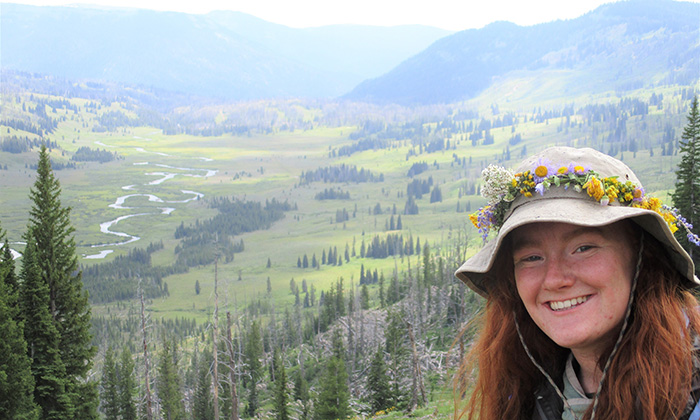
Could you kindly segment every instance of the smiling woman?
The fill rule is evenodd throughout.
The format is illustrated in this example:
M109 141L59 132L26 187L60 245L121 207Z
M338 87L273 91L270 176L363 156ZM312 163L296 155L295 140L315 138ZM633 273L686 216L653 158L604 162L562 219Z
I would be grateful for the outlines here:
M624 163L591 149L560 148L550 148L526 160L515 172L491 166L484 171L486 197L490 203L471 218L484 237L495 236L457 271L456 276L487 300L482 332L461 366L458 395L471 395L456 415L470 419L674 419L700 419L700 359L698 355L700 324L699 304L690 291L698 285L693 263L672 233L683 228L695 244L699 240L675 209L662 205L658 199L646 195L640 181ZM467 379L476 375L476 382L471 385Z

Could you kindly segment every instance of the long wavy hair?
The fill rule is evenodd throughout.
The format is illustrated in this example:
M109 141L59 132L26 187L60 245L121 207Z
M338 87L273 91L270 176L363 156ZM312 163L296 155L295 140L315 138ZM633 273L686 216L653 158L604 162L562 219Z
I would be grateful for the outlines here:
M680 275L670 264L664 247L649 235L645 235L642 260L635 297L629 324L600 393L596 418L610 420L633 420L637 409L646 420L665 420L679 417L688 402L693 372L693 345L695 336L700 330L700 317L696 298L681 286ZM569 350L557 345L539 329L529 316L518 295L515 284L510 242L507 237L494 264L495 270L484 312L476 322L481 325L477 338L470 351L462 361L455 382L455 419L484 420L531 419L535 405L535 392L547 382L527 355L518 337L513 314L516 314L525 341L533 356L556 381L561 381ZM611 342L608 349L602 354L598 363L602 370L615 344ZM591 419L590 407L582 419Z

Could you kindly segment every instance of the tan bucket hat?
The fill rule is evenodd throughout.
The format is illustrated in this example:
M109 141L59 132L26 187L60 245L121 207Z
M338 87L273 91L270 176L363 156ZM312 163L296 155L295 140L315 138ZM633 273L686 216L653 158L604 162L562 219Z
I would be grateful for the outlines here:
M530 223L547 222L561 222L590 227L603 226L625 219L630 219L665 245L673 264L683 276L684 286L691 288L696 287L700 282L694 275L694 265L692 260L675 238L673 232L679 227L688 229L689 239L698 242L698 236L691 233L683 218L673 208L662 206L659 200L645 195L641 182L626 164L605 154L589 148L552 147L532 156L521 163L514 173L498 167L490 166L482 173L485 183L482 187L482 194L489 200L489 204L470 217L483 235L485 241L489 231L497 230L497 234L488 240L482 248L456 271L455 275L468 286L482 296L487 298L494 260L505 237L516 228Z

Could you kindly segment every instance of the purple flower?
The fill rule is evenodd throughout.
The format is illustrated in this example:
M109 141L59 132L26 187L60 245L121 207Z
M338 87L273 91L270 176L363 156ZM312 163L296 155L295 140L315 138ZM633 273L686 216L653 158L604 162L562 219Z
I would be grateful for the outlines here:
M545 190L544 184L540 182L535 187L535 191L539 193L541 195L543 195Z

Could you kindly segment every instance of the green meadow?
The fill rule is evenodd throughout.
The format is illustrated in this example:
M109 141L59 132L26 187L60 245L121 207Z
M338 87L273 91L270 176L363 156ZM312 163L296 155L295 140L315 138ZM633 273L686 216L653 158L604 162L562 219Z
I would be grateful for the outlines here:
M402 235L428 244L438 252L460 245L467 255L481 242L469 223L466 210L474 211L484 202L476 192L465 195L464 185L478 185L480 170L491 162L513 167L525 152L530 153L549 145L591 146L606 151L617 146L607 140L615 124L588 124L580 114L536 120L537 113L560 110L568 106L575 110L591 105L616 105L623 95L575 96L556 102L535 103L516 93L528 89L528 81L499 85L504 99L494 112L493 96L483 96L470 103L412 113L426 129L425 141L441 137L450 142L450 149L427 153L416 139L390 138L388 147L339 156L332 153L357 142L349 137L365 120L392 121L392 109L355 118L355 123L338 126L324 122L323 111L299 103L291 114L312 128L285 130L273 125L267 131L252 131L244 135L197 136L184 134L168 135L154 127L118 127L106 132L94 132L101 114L117 111L134 118L135 114L124 103L114 102L95 108L82 99L69 100L81 110L48 109L46 114L59 121L56 130L45 137L60 146L52 151L53 161L66 163L80 146L116 152L121 158L108 163L78 162L76 168L55 171L63 186L62 202L70 207L81 264L87 266L108 261L135 248L162 241L164 248L153 255L153 265L170 265L175 259L175 228L213 217L218 212L207 204L213 197L230 197L263 202L273 199L289 202L295 208L269 229L242 234L245 250L228 263L219 263L218 275L227 304L244 304L264 295L269 277L275 299L281 305L293 303L289 281L312 283L320 292L342 277L348 286L357 285L361 266L389 275L396 269L403 272L412 262L408 258L360 259L360 248L378 235L384 239L392 212L402 216ZM665 88L653 92L644 89L623 96L647 101L651 93L664 94L663 106L650 106L647 115L626 117L625 147L634 139L637 152L622 151L617 154L639 173L648 190L665 199L674 185L677 154L662 156L661 138L669 125L679 138L687 109L679 88ZM35 151L18 154L0 152L2 190L0 220L11 242L21 242L30 204L28 194L34 178ZM193 317L202 322L210 315L213 304L214 267L204 266L165 278L171 295L149 302L153 315L165 317ZM439 124L463 109L477 111L478 118L460 121L477 125L483 120L494 121L506 114L516 115L517 123L489 129L494 144L472 143L469 132L440 134ZM301 173L346 164L384 176L383 182L328 184L322 182L300 185ZM441 202L429 203L430 193L417 200L419 214L404 215L409 168L424 161L430 169L414 178L424 180L431 178L442 194ZM297 268L297 260L305 255L319 259L332 246L343 256L347 245L355 256L341 266L321 265L320 269ZM4 114L32 118L20 109L35 105L27 93L14 95L4 106ZM207 108L212 124L223 124L241 109L222 106L216 112ZM330 187L351 194L348 200L316 200L315 195ZM284 122L289 106L275 108L272 102L267 113ZM101 231L100 225L132 214L107 228L129 237ZM336 223L336 212L345 210L351 215L347 221ZM84 258L106 250L113 251L104 258ZM27 135L3 126L3 135ZM516 146L509 142L516 133L523 138ZM202 288L198 296L193 289L197 280ZM134 236L141 239L119 246ZM378 205L382 214L374 214Z

